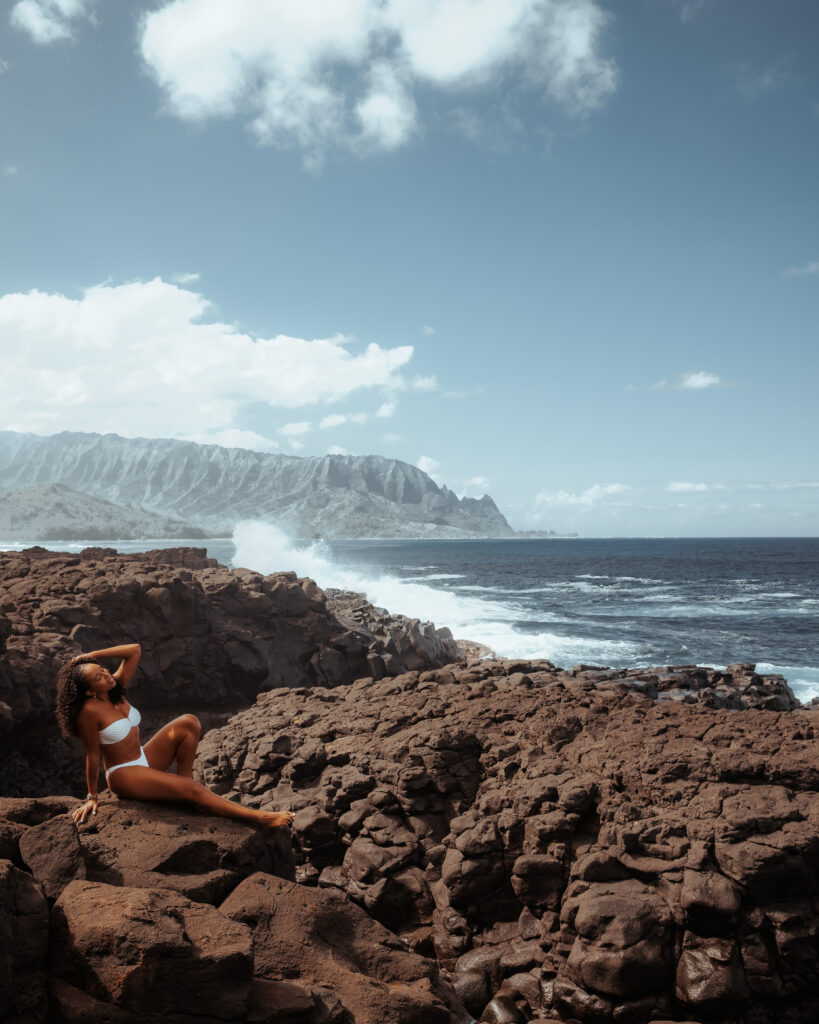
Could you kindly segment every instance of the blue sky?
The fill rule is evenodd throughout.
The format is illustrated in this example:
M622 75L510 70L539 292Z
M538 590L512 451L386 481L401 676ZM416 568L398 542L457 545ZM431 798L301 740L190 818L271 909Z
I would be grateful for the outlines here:
M72 429L193 438L293 454L377 453L416 463L460 494L490 493L515 527L604 535L816 535L819 524L816 412L819 286L819 7L810 0L625 0L621 3L586 0L304 0L297 6L274 0L172 0L117 5L106 0L25 0L5 6L0 31L0 351L7 374L0 428L49 432Z

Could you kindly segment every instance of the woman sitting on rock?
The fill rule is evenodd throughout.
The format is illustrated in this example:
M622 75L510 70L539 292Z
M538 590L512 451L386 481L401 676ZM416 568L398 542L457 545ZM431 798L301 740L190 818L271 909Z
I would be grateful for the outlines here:
M83 823L88 815L97 813L100 751L103 756L108 787L119 797L138 800L185 801L213 814L235 818L267 827L290 825L293 813L254 810L220 797L192 779L193 764L200 736L200 723L194 715L186 714L167 724L142 747L139 736L140 713L126 700L125 691L138 666L142 648L137 644L127 644L76 656L58 674L56 715L61 732L67 738L78 735L86 748L86 773L88 791L85 802L73 814L73 821ZM121 658L119 666L112 675L97 659ZM175 759L178 765L176 775L167 771Z

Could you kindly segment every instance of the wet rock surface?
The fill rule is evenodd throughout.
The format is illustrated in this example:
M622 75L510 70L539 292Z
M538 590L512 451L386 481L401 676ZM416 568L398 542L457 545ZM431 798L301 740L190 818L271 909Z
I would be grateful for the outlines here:
M544 662L494 661L358 682L348 687L274 691L204 738L197 768L210 786L255 806L293 808L297 880L318 890L343 894L421 953L440 962L475 1020L504 1021L545 1019L588 1022L687 1020L766 1024L819 1019L816 958L819 953L819 757L816 712L793 709L784 680L757 676L748 664L720 673L688 666L620 673L582 667L565 673Z
M243 569L231 570L206 557L204 548L174 548L124 556L111 549L90 548L73 555L36 548L19 553L0 553L0 737L5 755L0 763L0 792L32 796L55 791L84 791L81 762L74 746L61 740L54 717L56 674L61 664L77 653L135 640L142 644L141 665L129 691L143 715L143 740L175 714L196 712L205 727L223 722L239 708L251 704L259 692L279 686L338 685L363 674L394 675L410 668L428 668L453 660L460 652L447 632L402 616L379 618L370 630L366 613L344 624L314 582L287 572L264 575Z

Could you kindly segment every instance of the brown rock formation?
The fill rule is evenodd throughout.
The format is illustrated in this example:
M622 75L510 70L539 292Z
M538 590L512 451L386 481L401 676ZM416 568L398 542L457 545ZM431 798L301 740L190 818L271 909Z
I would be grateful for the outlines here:
M408 942L447 967L470 1012L486 1021L549 1019L602 1022L670 1019L762 1024L819 1019L817 871L819 867L819 767L815 712L761 710L791 703L782 680L756 676L747 664L724 674L695 668L633 672L631 684L619 673L585 668L563 673L547 663L495 662L410 674L379 682L364 678L348 688L272 691L203 740L198 767L208 784L257 806L289 806L296 811L297 879L343 893ZM709 705L741 706L747 700L760 706L736 712Z
M195 712L206 725L225 721L236 709L251 704L259 692L278 686L337 685L363 674L391 675L412 668L432 667L454 659L459 651L447 631L399 617L392 624L376 623L379 635L341 623L314 582L285 572L265 576L242 568L232 571L205 556L204 549L178 548L121 556L112 549L89 548L74 556L35 548L21 553L0 553L0 737L5 755L0 764L0 791L21 796L84 789L81 758L58 734L53 714L55 677L59 664L79 652L130 640L142 643L143 655L131 692L143 715L145 737L175 713Z

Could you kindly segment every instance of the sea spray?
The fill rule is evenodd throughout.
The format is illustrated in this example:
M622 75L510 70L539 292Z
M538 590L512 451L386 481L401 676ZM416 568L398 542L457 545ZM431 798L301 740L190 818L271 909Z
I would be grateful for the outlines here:
M231 563L261 572L292 571L311 578L323 588L334 588L363 593L370 602L391 612L432 621L439 627L448 626L457 638L469 639L487 646L499 656L514 658L546 658L560 665L571 665L580 661L624 665L634 661L640 650L638 645L623 641L564 636L548 631L522 631L515 626L530 617L525 608L509 600L501 602L469 593L432 587L418 580L402 580L392 575L366 572L361 567L343 564L324 540L298 545L281 529L264 521L246 520L237 524L232 538L236 549ZM462 574L434 574L425 578L430 581L454 579Z

